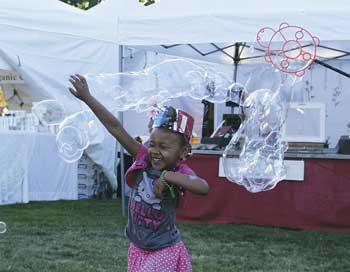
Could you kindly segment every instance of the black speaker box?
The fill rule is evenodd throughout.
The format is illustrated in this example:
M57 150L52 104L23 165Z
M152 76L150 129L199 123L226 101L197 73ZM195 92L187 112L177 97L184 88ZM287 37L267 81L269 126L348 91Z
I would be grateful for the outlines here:
M343 154L350 154L350 135L345 135L347 136L341 136L338 142L338 153Z

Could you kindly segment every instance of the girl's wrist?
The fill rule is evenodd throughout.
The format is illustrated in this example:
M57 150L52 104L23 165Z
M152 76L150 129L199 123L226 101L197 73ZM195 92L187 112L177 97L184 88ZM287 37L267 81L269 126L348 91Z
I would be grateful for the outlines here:
M94 98L90 93L88 94L83 94L85 95L81 96L81 100L86 103L93 102L93 98Z
M164 170L163 171L160 176L159 179L169 191L172 198L176 198L177 194L177 191L174 185L170 182L169 181L166 176L169 172L170 171Z
M159 179L160 179L161 182L167 182L167 180L166 176L168 172L168 170L163 170L161 174Z

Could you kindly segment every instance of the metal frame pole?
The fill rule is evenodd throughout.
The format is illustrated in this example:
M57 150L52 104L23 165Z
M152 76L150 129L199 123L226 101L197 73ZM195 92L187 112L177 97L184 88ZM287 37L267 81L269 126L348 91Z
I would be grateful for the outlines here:
M119 145L120 164L121 180L121 190L122 212L122 216L124 216L126 215L125 208L125 178L124 174L125 170L124 159L124 149L122 145L120 143ZM119 47L119 72L123 72L123 47L121 44ZM118 118L121 124L123 125L123 112L119 112L118 114Z

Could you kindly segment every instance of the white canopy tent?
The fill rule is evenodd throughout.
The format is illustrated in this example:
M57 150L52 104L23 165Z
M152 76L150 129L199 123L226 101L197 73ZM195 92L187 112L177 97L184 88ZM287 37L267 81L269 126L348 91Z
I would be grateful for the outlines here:
M20 2L16 1L4 0L0 2L0 27L2 35L0 41L0 56L7 65L16 70L31 87L32 95L40 99L49 97L65 102L76 101L67 96L67 82L69 75L77 72L84 73L115 72L118 58L118 51L113 37L104 35L103 28L105 24L102 20L73 7L56 0L41 1L39 5L37 1L32 0ZM79 107L78 103L72 103L67 107L69 111L75 111Z
M21 1L1 0L0 5L0 30L1 34L0 43L0 68L15 71L22 76L26 88L21 91L27 91L33 102L45 99L55 99L63 104L68 114L84 109L83 105L68 92L68 76L75 73L105 73L118 71L118 46L115 41L115 37L108 36L102 30L106 24L103 20L57 0L47 0L38 2L33 0ZM106 134L103 141L87 150L90 157L97 163L103 165L108 177L115 183L114 166L114 148L115 144L112 138ZM100 152L101 148L112 152Z
M346 0L336 0L331 2L303 0L285 2L274 0L263 1L252 0L248 3L224 0L213 1L209 0L175 1L163 0L158 3L145 7L136 0L106 0L87 12L75 8L56 0L37 1L31 0L23 1L1 0L0 5L0 29L2 34L0 40L0 55L5 63L20 74L28 85L32 96L39 100L45 98L54 98L63 103L69 112L79 111L84 106L67 93L68 77L74 73L114 73L119 71L119 45L150 46L165 44L193 44L213 42L230 43L239 42L253 42L259 29L266 26L277 28L283 22L302 26L311 31L322 41L326 41L339 48L349 49L350 33L350 6Z

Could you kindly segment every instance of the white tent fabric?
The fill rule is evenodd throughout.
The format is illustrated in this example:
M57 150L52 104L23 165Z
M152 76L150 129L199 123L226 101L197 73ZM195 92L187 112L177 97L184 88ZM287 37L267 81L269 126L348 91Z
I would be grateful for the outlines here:
M118 48L114 41L114 37L104 35L105 31L101 31L106 23L73 7L56 0L41 1L39 6L36 0L19 1L1 0L0 5L0 30L2 34L0 41L0 54L7 64L21 74L26 83L30 85L33 96L40 98L54 98L66 104L73 101L67 105L68 111L74 111L81 106L67 95L68 76L72 73L86 73L115 72L118 64Z
M84 106L70 94L67 88L69 75L76 73L91 73L96 74L101 73L116 72L118 68L118 46L115 42L116 38L107 34L103 29L107 24L102 18L98 18L74 7L55 0L36 1L32 0L21 1L3 0L0 3L0 57L5 64L3 68L17 71L22 77L31 92L30 95L36 102L47 98L59 100L64 106L68 114L81 110ZM107 171L113 170L114 158L110 160L110 154L107 155L109 159L95 155L93 149L89 149L89 154L98 164L102 164ZM114 150L114 142L108 146L108 150ZM103 147L110 140L105 139L102 143ZM108 172L108 176L114 176L113 172Z
M350 40L350 31L349 24L350 6L347 0L322 1L304 0L285 1L273 0L261 1L255 0L236 2L238 1L219 0L215 1L207 0L179 0L175 1L163 0L146 7L136 1L124 0L107 0L88 11L91 14L112 20L108 30L110 36L117 37L119 43L126 45L148 45L198 43L217 42L254 41L258 30L266 26L277 28L283 21L293 25L300 25L313 31L322 40Z

